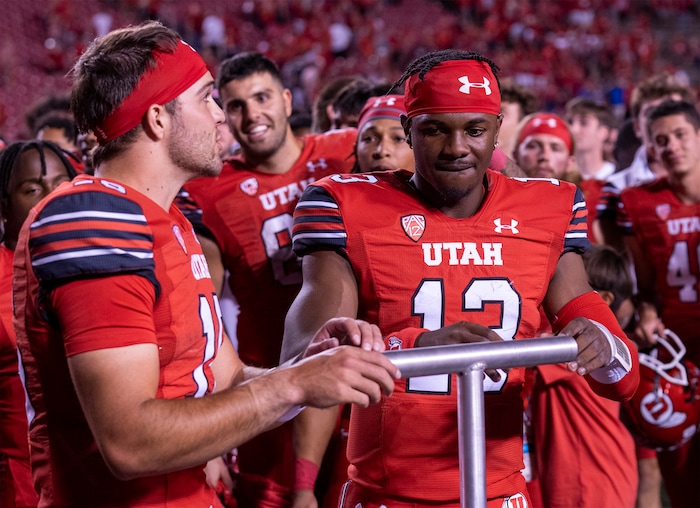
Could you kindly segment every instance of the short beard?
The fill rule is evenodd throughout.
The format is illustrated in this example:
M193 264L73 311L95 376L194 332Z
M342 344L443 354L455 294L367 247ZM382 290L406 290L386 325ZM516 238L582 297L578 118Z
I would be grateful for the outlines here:
M173 133L168 144L168 153L172 163L179 167L188 173L194 178L202 176L218 176L222 168L222 160L218 153L213 150L211 156L197 150L203 146L202 140L187 131L180 120L179 106L173 116Z
M284 146L288 132L285 128L279 141L275 146L263 151L242 148L243 157L246 163L252 167L255 167L267 161L273 156Z

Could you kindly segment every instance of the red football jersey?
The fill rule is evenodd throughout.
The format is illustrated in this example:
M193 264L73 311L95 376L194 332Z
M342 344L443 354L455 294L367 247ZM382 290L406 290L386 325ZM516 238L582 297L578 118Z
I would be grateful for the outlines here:
M266 367L278 366L286 313L301 286L301 271L299 262L292 250L291 232L293 211L302 193L309 183L331 174L348 172L353 165L352 152L357 131L350 129L305 137L302 153L291 169L283 174L266 174L249 167L239 158L234 158L225 163L221 175L215 178L201 178L188 183L185 188L201 209L204 225L213 233L222 252L224 266L231 274L229 281L232 292L240 306L236 335L239 341L239 355L245 364Z
M575 186L555 180L542 181L510 179L495 172L488 171L488 190L483 204L472 218L453 219L426 205L408 181L412 174L402 171L356 175L334 175L308 187L295 212L294 249L301 255L317 250L335 250L349 259L357 279L359 294L359 317L377 324L385 332L409 327L435 329L464 319L493 328L505 340L534 337L541 321L539 309L561 255L569 251L583 251L589 244L586 235L586 211L582 196ZM365 488L392 498L426 503L454 503L459 501L459 480L456 389L455 380L446 375L399 380L393 395L366 409L353 408L348 449L350 478ZM522 474L522 386L524 369L519 368L503 374L499 384L485 379L486 407L487 498L503 498L526 490ZM414 344L399 337L389 338L389 349L408 348ZM546 201L547 207L533 205Z
M585 201L588 214L587 219L588 235L591 242L595 242L596 240L593 235L593 224L597 216L597 206L601 198L603 188L606 182L594 179L589 179L587 180L582 180L578 185L583 194Z
M634 234L648 259L655 268L655 278L661 317L665 325L679 336L687 347L687 358L697 365L700 361L700 203L685 206L676 196L665 178L648 184L622 190L618 224L627 235Z
M17 349L13 324L12 307L12 276L13 252L0 244L0 506L35 506L38 499L33 487L29 465L29 448L27 418L25 408L25 392L18 372Z
M212 232L221 250L224 267L230 272L229 283L231 291L240 307L236 332L239 356L245 364L262 367L273 367L279 364L285 316L301 286L301 268L299 260L292 250L292 213L303 191L309 184L327 175L350 171L354 161L352 156L356 133L354 128L304 136L302 153L289 171L283 174L267 174L250 167L239 157L229 160L218 177L194 180L184 187L201 209L204 226ZM282 496L291 501L294 482L294 455L291 422L257 437L239 447L238 461L242 476L237 488L240 504L255 504L261 496Z
M636 498L638 477L634 440L619 418L620 403L595 394L584 378L570 371L562 364L538 366L537 371L537 381L530 397L533 423L534 442L530 443L530 453L535 455L538 466L537 470L544 502L542 506L549 508L577 507L582 508L597 508L605 506L634 507Z
M216 495L206 484L202 466L156 476L121 482L112 476L97 448L70 379L67 357L85 352L140 343L158 344L161 366L157 397L168 399L203 396L213 391L215 383L211 366L223 339L221 316L208 268L191 225L174 205L169 212L139 192L112 181L82 175L53 192L32 211L22 231L16 250L13 289L17 338L33 413L30 422L31 457L35 484L40 492L40 506L170 506L187 507L216 505ZM117 314L99 319L89 315L89 308L99 308L101 301L60 301L83 286L104 288L105 301L130 301ZM79 333L60 332L68 322L68 330L78 328ZM58 305L65 311L60 316L52 312ZM132 308L133 301L143 302L141 308Z

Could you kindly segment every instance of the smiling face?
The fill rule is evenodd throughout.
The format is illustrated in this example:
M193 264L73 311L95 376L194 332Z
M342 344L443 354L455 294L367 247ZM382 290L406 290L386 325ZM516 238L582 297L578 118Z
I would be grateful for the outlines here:
M14 248L22 225L32 207L62 183L70 180L67 170L60 158L50 150L44 150L45 157L46 171L43 173L39 151L35 149L30 149L21 154L16 161L9 182L7 200L2 203L2 215L5 220L5 242L8 248Z
M443 113L441 114L425 114L404 120L404 125L412 143L415 160L415 172L414 181L417 188L432 204L453 216L470 216L477 210L483 197L482 186L485 174L490 162L502 117L493 114L481 113Z
M397 120L385 118L377 118L364 123L358 133L356 148L356 159L361 172L374 171L384 171L396 169L404 169L413 171L414 166L413 153L406 141L406 137L400 122Z
M283 87L273 76L265 72L259 72L244 78L230 81L219 90L228 125L234 137L241 145L241 151L246 161L253 164L271 157L283 147L290 133L288 119L292 111L291 92Z
M671 177L680 177L700 170L700 130L696 130L692 123L681 113L661 117L653 121L649 127L650 138L656 153Z

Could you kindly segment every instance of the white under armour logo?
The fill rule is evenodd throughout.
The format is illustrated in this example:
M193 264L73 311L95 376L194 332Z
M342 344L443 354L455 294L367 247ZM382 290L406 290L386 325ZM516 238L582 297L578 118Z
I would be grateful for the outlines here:
M498 218L493 221L495 225L494 231L501 234L503 230L510 230L514 235L519 233L518 227L517 229L518 221L514 219L510 220L510 225L502 224L501 218Z
M470 82L468 76L463 76L457 79L464 85L460 87L459 92L467 94L471 94L471 88L480 88L484 89L486 96L491 95L492 91L490 87L490 81L485 75L483 78L483 83L474 82Z
M394 97L388 97L390 98L382 97L378 97L374 102L372 106L373 108L377 108L378 107L384 103L387 106L394 106L396 103L396 98Z
M307 168L310 172L314 172L316 168L321 168L326 170L327 166L325 158L321 158L316 162L312 161L308 161L306 164Z
M553 129L557 127L557 121L553 118L541 119L543 118L536 118L533 122L533 127L538 127L544 123L546 123L549 127Z

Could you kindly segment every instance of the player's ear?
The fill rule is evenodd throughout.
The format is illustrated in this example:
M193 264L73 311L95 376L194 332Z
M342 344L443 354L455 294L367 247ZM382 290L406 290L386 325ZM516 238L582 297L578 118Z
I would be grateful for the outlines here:
M614 294L610 291L606 290L600 290L598 292L600 296L607 305L610 306L613 302L615 298Z
M405 133L407 143L411 149L413 148L410 130L411 124L412 122L410 118L403 114L400 114L400 121Z
M171 122L171 117L167 113L163 105L156 104L152 104L148 109L143 118L141 124L147 136L152 139L162 139L166 128Z

